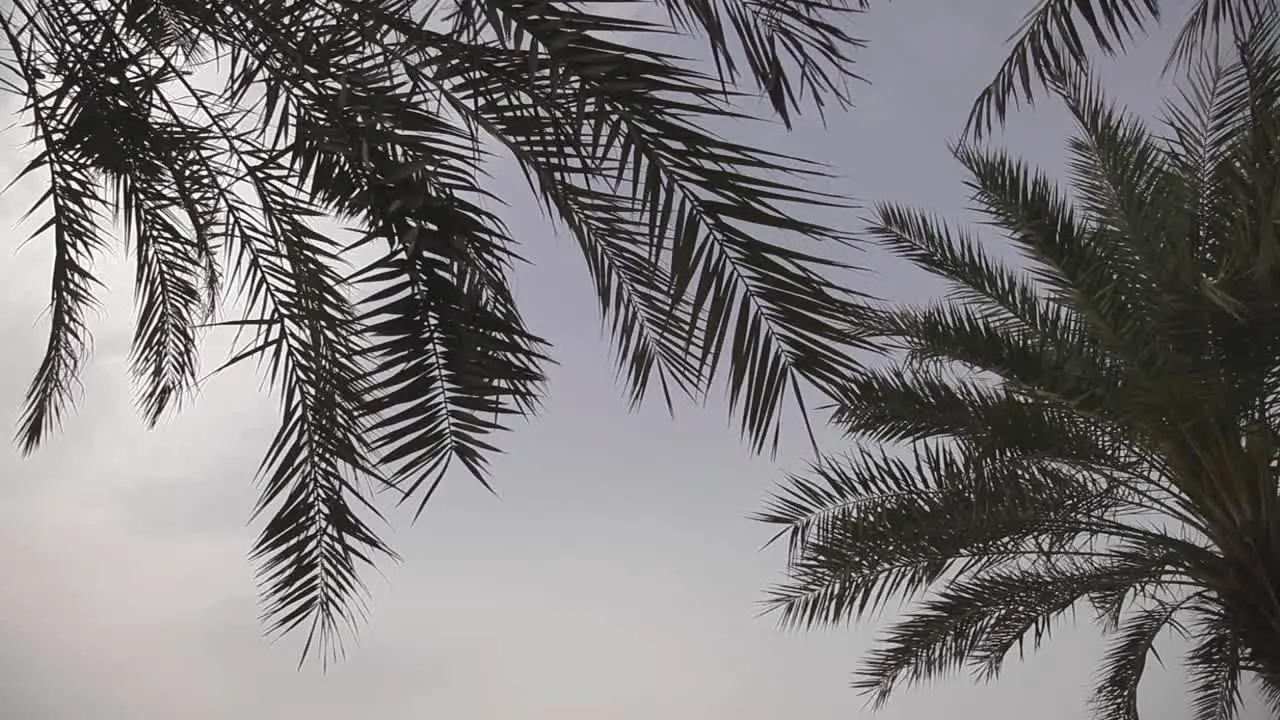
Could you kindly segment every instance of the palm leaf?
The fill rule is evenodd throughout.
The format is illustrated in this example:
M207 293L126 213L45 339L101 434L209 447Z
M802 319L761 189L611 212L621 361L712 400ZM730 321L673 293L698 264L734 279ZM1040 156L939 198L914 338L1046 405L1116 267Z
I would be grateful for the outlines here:
M17 0L4 16L6 87L23 98L39 151L25 173L45 174L49 189L33 210L49 220L35 230L56 248L49 346L27 400L18 439L28 453L46 438L75 400L76 378L89 352L94 258L114 240L130 247L136 262L137 316L132 361L141 412L152 425L196 390L202 329L234 328L238 343L227 365L255 361L281 401L281 423L260 469L262 530L253 551L263 584L265 621L274 632L307 628L307 648L341 651L341 633L362 615L362 567L393 553L375 532L377 488L420 508L454 467L488 485L499 432L539 407L551 348L522 317L511 282L521 267L520 235L492 212L486 174L496 161L514 160L549 213L582 249L633 403L654 389L699 399L726 390L752 449L773 449L784 403L815 386L829 393L853 369L858 296L839 283L848 234L805 220L806 209L845 205L821 189L830 173L819 165L732 140L715 130L751 119L740 110L754 92L765 92L772 116L789 125L801 111L845 102L855 39L842 24L862 3L674 0L597 3L470 0L425 4L402 0L236 0L216 4L183 0ZM673 32L687 34L721 67L719 73L697 70L699 60L648 49ZM338 233L318 230L331 219L347 226Z
M997 123L1003 124L1011 111L1022 104L1033 104L1038 90L1088 67L1093 48L1106 55L1122 54L1141 35L1164 19L1160 0L1039 0L1010 39L1010 51L993 78L979 94L971 108L966 124L966 134L979 138L990 133ZM1274 0L1196 0L1183 22L1166 64L1166 70L1184 68L1198 60L1206 47L1215 49L1225 36L1228 44L1247 35L1252 27L1274 15L1277 8Z

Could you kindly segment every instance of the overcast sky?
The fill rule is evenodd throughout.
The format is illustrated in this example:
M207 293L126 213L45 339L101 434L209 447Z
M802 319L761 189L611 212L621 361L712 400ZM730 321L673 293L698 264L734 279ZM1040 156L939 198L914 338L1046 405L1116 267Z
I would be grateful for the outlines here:
M614 375L581 260L569 239L555 236L510 177L511 224L526 231L526 254L536 262L517 281L530 321L559 346L550 399L542 417L501 440L507 452L493 467L500 500L462 478L447 487L419 524L390 535L407 562L371 579L375 612L346 661L322 675L317 666L295 671L296 646L263 641L246 552L254 533L244 525L254 497L249 480L276 422L275 407L246 372L213 381L191 410L152 433L143 432L131 405L125 360L130 330L128 312L114 312L99 322L97 353L85 376L86 400L63 434L31 460L4 448L0 465L0 716L17 720L402 720L659 720L845 719L870 714L846 685L873 627L803 635L779 632L770 618L757 618L758 600L781 566L777 553L759 551L767 530L747 520L785 469L800 469L805 447L794 436L776 463L750 458L722 408L684 409L673 422L657 407L630 415ZM861 33L873 43L860 57L871 86L858 88L858 108L786 140L786 149L834 162L859 200L903 200L955 214L964 201L958 168L944 150L1029 2L896 0L862 18ZM903 693L878 715L886 720L941 717L1054 720L1084 718L1086 689L1101 648L1085 626L1063 629L1049 649L988 687L963 679ZM47 297L49 255L41 248L16 249L23 234L11 232L0 276L0 404L13 419L43 343L37 318ZM1106 86L1140 110L1156 108L1165 40L1153 39L1119 65L1107 65ZM1068 125L1057 111L1019 117L1005 136L1006 144L1056 169ZM1178 676L1153 670L1143 715L1168 720L1186 718ZM871 254L867 288L923 296L932 289L906 286L883 259ZM0 176L12 176L20 135L9 134L0 155ZM16 219L30 197L12 193L0 200L0 215Z

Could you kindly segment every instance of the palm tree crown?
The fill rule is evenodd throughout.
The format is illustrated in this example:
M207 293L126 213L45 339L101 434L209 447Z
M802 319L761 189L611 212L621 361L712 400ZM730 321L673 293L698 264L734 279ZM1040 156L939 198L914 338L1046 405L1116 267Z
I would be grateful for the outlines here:
M531 0L14 0L0 16L7 87L23 99L38 152L25 171L48 185L33 210L43 221L34 233L54 248L49 341L22 413L19 441L25 452L38 447L67 411L87 352L96 259L113 239L126 243L136 261L137 317L132 359L142 413L153 424L196 386L200 330L211 325L235 326L247 340L232 361L257 360L282 399L282 421L261 465L263 529L256 546L271 629L311 628L308 642L331 640L360 610L359 567L391 552L373 530L369 485L423 503L451 465L485 480L493 433L538 404L549 345L523 321L509 283L519 240L485 206L485 166L492 155L515 161L548 211L581 247L635 401L652 385L698 398L722 377L753 447L769 447L782 401L802 383L830 384L852 367L842 347L851 295L830 282L831 263L794 239L841 241L844 234L797 218L799 207L839 203L801 186L824 175L821 167L722 138L711 127L741 118L737 99L762 90L782 120L823 101L843 102L855 40L841 29L840 16L862 8L845 0L618 0L590 3ZM693 62L645 47L674 32L702 39L720 74L707 75ZM353 228L346 236L322 232L316 219L338 218Z
M1099 718L1135 719L1138 682L1158 639L1168 630L1187 637L1191 695L1197 720L1227 720L1237 711L1241 673L1253 674L1271 705L1280 710L1280 263L1280 50L1274 17L1248 30L1233 53L1198 67L1159 133L1107 103L1087 76L1061 75L1053 84L1081 128L1069 145L1070 192L1006 153L963 145L957 149L977 210L1019 250L1026 266L1017 267L989 252L977 238L923 213L892 205L879 206L869 232L872 241L949 284L950 295L930 305L881 307L868 326L868 336L894 358L882 369L858 374L842 393L835 420L859 443L855 452L818 461L809 474L791 478L763 515L793 540L787 577L770 599L787 623L812 627L864 616L898 597L914 604L888 629L860 672L857 685L880 703L900 686L969 667L981 676L996 675L1013 649L1040 642L1063 616L1089 605L1111 639L1093 701Z

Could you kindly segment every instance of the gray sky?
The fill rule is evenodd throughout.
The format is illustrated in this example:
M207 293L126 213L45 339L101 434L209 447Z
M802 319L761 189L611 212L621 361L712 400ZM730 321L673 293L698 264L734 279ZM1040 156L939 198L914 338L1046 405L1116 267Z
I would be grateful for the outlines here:
M779 632L755 605L781 566L777 552L758 552L767 530L746 520L785 469L800 469L805 447L794 434L776 464L749 456L722 408L684 408L673 422L656 406L630 415L617 384L581 261L571 241L552 234L511 177L511 224L528 230L526 254L536 262L517 282L533 325L558 345L551 395L543 416L501 440L507 452L493 467L500 501L462 478L447 487L417 526L402 525L389 535L407 562L371 579L375 613L346 661L322 675L317 665L295 672L296 644L270 645L261 638L247 553L253 532L244 525L254 496L249 480L275 424L275 406L247 371L224 375L182 416L147 434L133 412L124 361L129 339L128 289L121 284L100 324L81 411L43 452L26 461L6 446L0 455L0 660L0 715L25 720L149 720L413 718L544 720L751 720L786 716L816 720L871 715L846 684L872 636L872 627L804 635ZM903 200L955 215L964 201L959 172L944 150L981 84L990 77L1026 1L984 0L951 3L897 0L862 18L861 33L873 42L860 58L873 86L859 88L855 112L785 140L785 148L830 160L848 178L847 191L862 200ZM886 720L938 717L1061 720L1085 717L1084 692L1101 647L1083 620L1080 631L1065 626L1050 647L1024 666L1014 664L997 686L974 686L967 677L904 693L878 715ZM48 253L30 246L0 265L0 403L14 418L43 342L37 317L47 296ZM1139 110L1154 109L1160 96L1159 69L1167 43L1155 38L1106 74L1107 87ZM1056 169L1068 126L1059 112L1041 112L1016 119L1005 144ZM1177 675L1155 669L1149 681L1144 715L1174 720L1186 717ZM874 255L864 259L880 272L868 288L922 296L931 288L903 287L903 277ZM19 135L9 134L0 155L0 176L16 172ZM16 192L0 198L0 215L16 218L31 196Z

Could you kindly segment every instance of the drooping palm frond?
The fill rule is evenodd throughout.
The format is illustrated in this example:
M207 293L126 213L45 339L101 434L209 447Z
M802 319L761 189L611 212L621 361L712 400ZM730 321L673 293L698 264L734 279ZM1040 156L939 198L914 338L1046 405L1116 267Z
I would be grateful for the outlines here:
M1160 0L1037 0L1034 8L1025 15L1019 28L1009 39L1010 51L993 78L978 95L969 113L966 131L979 138L989 132L995 123L1003 123L1011 110L1022 103L1033 104L1039 86L1051 85L1056 79L1076 74L1087 66L1094 50L1109 56L1124 52L1135 39L1162 21L1164 5ZM1225 39L1228 46L1257 21L1280 11L1280 6L1273 0L1195 0L1183 21L1166 64L1166 68L1191 66L1206 47L1213 48Z
M888 306L869 315L870 336L893 357L886 368L859 372L844 386L834 419L859 446L849 455L823 458L806 474L790 478L761 517L791 539L787 576L769 598L785 623L805 627L832 625L870 615L892 600L911 603L869 656L855 684L880 704L900 687L964 669L989 677L998 673L1011 652L1044 642L1063 615L1090 606L1110 639L1092 704L1098 718L1129 720L1138 717L1137 688L1152 654L1168 632L1186 636L1192 707L1199 720L1229 720L1238 712L1241 675L1252 672L1269 698L1280 697L1280 464L1276 410L1280 403L1280 275L1275 264L1280 178L1280 18L1252 25L1230 60L1208 59L1189 76L1183 99L1170 105L1161 135L1109 103L1086 74L1059 75L1053 86L1079 124L1068 146L1070 194L1029 166L997 150L958 147L975 206L1021 255L1026 266L1015 267L985 248L975 233L955 229L924 213L892 205L878 206L867 239L946 283L949 295L925 306Z
M485 483L497 432L538 407L549 344L526 325L511 290L510 275L521 262L517 235L489 210L484 176L492 161L515 161L550 214L580 244L634 401L655 385L699 399L718 383L727 389L753 449L772 447L783 400L807 383L827 390L850 371L848 325L857 295L840 288L829 252L848 240L843 233L802 219L805 208L842 203L820 191L823 167L728 139L714 129L742 121L737 100L761 90L784 122L805 108L844 100L855 40L841 19L864 6L851 0L614 0L588 3L535 0L231 0L17 0L0 15L6 87L22 97L39 152L24 173L49 184L34 211L48 218L35 232L55 248L50 341L24 412L19 440L27 452L40 445L70 406L90 341L85 316L94 299L94 258L113 238L125 242L136 256L138 308L133 360L141 410L152 424L190 395L196 384L201 327L234 326L245 340L230 362L257 361L282 399L282 422L261 467L263 529L256 546L271 629L309 627L312 640L329 644L360 612L360 567L391 551L374 533L370 486L390 488L403 500L424 503L449 469L459 466ZM721 74L653 47L674 32L699 37ZM318 229L327 217L344 221L352 230L337 236Z

